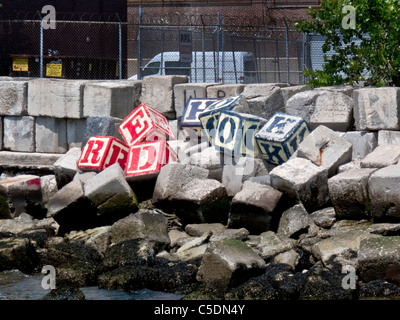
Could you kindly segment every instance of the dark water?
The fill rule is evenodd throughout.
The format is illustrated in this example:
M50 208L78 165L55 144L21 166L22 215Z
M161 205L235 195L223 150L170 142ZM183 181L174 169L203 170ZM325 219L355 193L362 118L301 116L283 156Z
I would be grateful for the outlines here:
M17 270L12 270L10 271L0 272L0 300L39 300L47 294L50 290L43 289L41 285L43 274L33 275L26 275ZM166 293L144 289L142 290L130 292L126 292L122 290L110 290L100 289L96 287L86 287L84 288L80 288L87 300L179 300L182 296L170 293Z

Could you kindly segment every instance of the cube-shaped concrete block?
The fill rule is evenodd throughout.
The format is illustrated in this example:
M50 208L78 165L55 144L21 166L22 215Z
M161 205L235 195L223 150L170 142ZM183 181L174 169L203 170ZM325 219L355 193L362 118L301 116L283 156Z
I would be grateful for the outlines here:
M195 99L208 98L207 93L207 89L215 85L214 83L182 83L180 84L176 84L173 89L174 91L174 105L176 113L176 117L179 119L183 114L185 108L189 99Z
M377 147L363 159L361 160L360 164L362 168L382 168L390 165L395 164L400 160L400 145L381 145Z
M377 135L378 135L378 145L400 145L400 131L382 130L380 130Z
M248 114L239 113L230 111L223 111L220 115L217 128L217 131L213 141L216 148L222 152L230 154L240 155L247 155L257 157L259 153L256 143L255 136L262 126L265 124L266 120L262 118Z
M150 76L144 78L142 82L142 90L141 103L148 105L152 107L161 113L169 119L176 119L176 114L174 106L174 86L179 84L188 82L188 76Z
M256 135L256 140L260 151L263 158L272 163L279 165L287 161L294 153L300 144L310 132L308 124L300 117L295 116L282 113L276 113L259 131Z
M271 182L271 186L280 191L301 202L306 207L307 211L311 212L316 210L328 202L329 198L328 187L328 171L326 168L318 166L311 162L310 160L301 158L295 158L289 160L285 163L275 168L270 172Z
M77 165L80 170L85 171L94 171L99 172L112 165L118 163L124 171L126 164L128 155L129 147L124 143L113 137L91 137L83 149Z
M368 194L368 182L370 175L378 169L353 169L336 175L328 180L329 194L332 202L334 206L337 217L341 219L356 219L369 218L370 204L370 200Z
M377 132L357 131L350 131L343 134L343 139L344 139L352 144L352 160L359 159L363 159L376 148L377 144Z
M36 152L51 153L64 153L68 150L67 139L67 126L66 119L62 119L43 117L37 117L35 125L35 132Z
M144 141L166 140L168 136L173 141L175 138L168 121L163 115L153 108L143 104L134 109L130 115L125 119L119 127L119 130L126 143L131 146Z
M365 88L354 90L353 95L355 103L354 110L355 125L358 130L368 130L372 131L381 130L400 130L400 88L389 87L387 88Z
M352 155L352 144L343 139L340 134L322 125L311 132L298 147L297 157L308 159L317 165L327 168L330 177L336 173L338 167L343 164L351 161Z
M4 81L0 81L0 115L19 116L27 115L27 101L28 81L23 80L11 81L6 81L2 80Z
M86 84L84 91L84 102L83 117L105 117L110 116L124 119L124 118L128 116L132 109L139 104L135 105L139 100L142 85L140 81L123 81L118 80L114 81L95 82Z
M3 132L4 130L3 145L4 149L12 151L31 152L35 152L35 137L34 133L35 129L35 121L34 117L28 116L16 117L10 116L8 117L4 117L3 122Z
M37 116L61 118L69 118L78 119L83 117L83 96L85 84L89 81L77 80L42 79L36 79L29 82L28 91L28 114L32 116Z
M74 148L82 148L84 145L84 135L86 124L86 120L84 119L67 119L67 141L68 147L69 149ZM97 133L96 136L98 135ZM89 136L88 139L90 138Z
M320 96L316 99L315 110L310 119L310 126L312 130L319 126L319 125L323 125L333 130L345 132L350 130L353 126L354 121L353 118L353 114L354 100L350 97L343 93L337 92L329 92L325 94Z
M200 137L201 135L201 123L199 118L199 114L203 112L211 105L220 99L209 99L205 98L201 99L197 98L190 98L187 102L186 106L183 112L181 120L181 130L190 129L195 130Z
M171 153L167 153L167 142L163 139L158 141L149 141L140 143L130 146L127 163L125 171L126 179L129 181L143 180L155 178L161 169L169 160ZM168 150L171 152L172 149Z
M224 99L240 95L243 91L246 85L242 84L225 84L221 85L211 86L207 88L207 98L213 98Z
M86 118L86 122L84 127L82 145L85 145L91 137L98 136L111 136L116 138L120 140L124 139L121 137L118 129L121 124L123 120L122 119L109 116L105 117L90 117Z

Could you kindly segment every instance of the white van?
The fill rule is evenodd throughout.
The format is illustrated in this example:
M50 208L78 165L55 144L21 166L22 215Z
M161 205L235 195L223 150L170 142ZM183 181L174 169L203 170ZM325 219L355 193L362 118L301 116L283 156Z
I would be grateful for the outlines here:
M177 50L172 52L166 52L158 54L147 63L142 69L141 76L143 77L155 75L188 75L190 82L211 82L234 83L256 83L256 65L253 53L240 51L241 52L204 52L202 51L192 52L192 63L180 62L180 54ZM136 75L129 79L138 79Z

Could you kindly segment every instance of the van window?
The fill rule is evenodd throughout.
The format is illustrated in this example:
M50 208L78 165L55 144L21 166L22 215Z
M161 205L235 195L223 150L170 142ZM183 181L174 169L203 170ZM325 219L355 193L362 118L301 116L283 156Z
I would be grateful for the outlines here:
M153 75L155 75L159 73L160 66L160 62L152 62L145 67L142 72L142 77Z
M185 75L190 76L191 70L190 71L191 65L191 63L185 63L177 61L165 61L165 75Z

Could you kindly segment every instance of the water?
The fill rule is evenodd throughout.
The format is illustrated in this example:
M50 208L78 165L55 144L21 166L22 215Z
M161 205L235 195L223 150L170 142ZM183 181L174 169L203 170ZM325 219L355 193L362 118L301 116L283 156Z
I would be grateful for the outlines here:
M0 300L39 300L45 296L51 290L46 290L42 288L41 284L44 274L31 275L27 275L17 270L12 270L10 271L0 272ZM126 292L122 290L112 290L100 289L96 287L85 287L80 289L85 296L86 300L178 300L183 296L170 293L159 292L146 289L130 292Z

